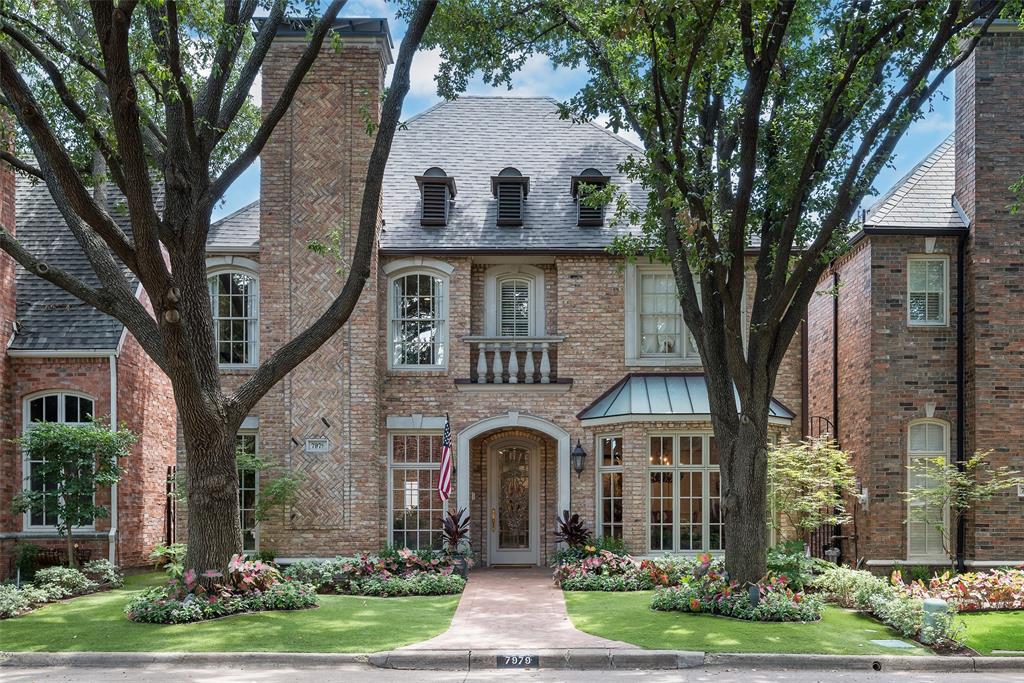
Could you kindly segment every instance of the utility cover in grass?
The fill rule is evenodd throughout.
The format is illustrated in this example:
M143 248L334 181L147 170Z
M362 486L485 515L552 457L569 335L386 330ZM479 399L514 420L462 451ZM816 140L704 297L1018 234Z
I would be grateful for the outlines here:
M883 647L903 649L912 649L916 646L912 644L901 640L889 639L874 639L869 642Z

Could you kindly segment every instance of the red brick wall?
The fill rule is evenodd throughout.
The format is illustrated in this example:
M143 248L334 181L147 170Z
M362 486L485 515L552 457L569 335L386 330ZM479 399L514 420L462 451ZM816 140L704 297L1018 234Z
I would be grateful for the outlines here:
M1021 407L1024 403L1024 305L1020 304L1024 286L1024 215L1011 213L1007 208L1016 198L1009 186L1024 173L1024 102L1019 95L1024 87L1024 34L1018 30L1002 30L983 39L974 53L958 68L956 76L956 111L957 197L972 222L968 245L967 292L967 416L968 450L992 451L992 464L1024 467L1024 425L1021 421ZM1010 490L984 506L975 514L975 559L991 561L1024 557L1024 500Z

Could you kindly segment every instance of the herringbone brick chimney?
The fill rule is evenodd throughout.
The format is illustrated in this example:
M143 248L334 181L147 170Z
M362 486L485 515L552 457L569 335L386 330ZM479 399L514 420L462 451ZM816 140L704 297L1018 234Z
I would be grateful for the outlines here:
M335 50L329 37L261 156L261 356L265 358L316 319L342 288L354 246L366 168L374 137L367 133L367 118L376 124L391 44L386 24L383 20L338 20L343 47ZM263 523L261 547L301 550L304 555L323 556L381 546L384 542L385 444L379 443L380 401L377 285L374 262L364 293L350 321L322 348L269 393L259 406L261 450L283 461L305 479L299 500L284 517ZM303 32L280 31L262 71L262 104L265 113L273 106L307 41ZM308 249L312 240L339 246L340 259ZM330 443L327 452L307 452L306 439L325 439Z

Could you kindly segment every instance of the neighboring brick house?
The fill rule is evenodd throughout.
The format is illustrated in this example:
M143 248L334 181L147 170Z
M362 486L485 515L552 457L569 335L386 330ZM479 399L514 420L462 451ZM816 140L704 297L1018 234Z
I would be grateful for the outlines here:
M95 416L125 425L140 437L130 455L121 462L127 471L117 486L97 492L97 502L108 507L110 515L74 532L82 557L103 558L128 566L144 565L153 546L167 538L169 523L167 487L168 470L175 462L175 409L169 381L121 324L21 268L0 251L0 581L13 573L17 543L33 544L63 559L65 546L56 533L54 514L46 510L17 515L12 512L12 497L24 487L45 485L31 477L32 464L12 440L35 421L83 422ZM9 166L0 164L0 223L35 254L90 283L97 283L89 265L59 213L44 184L15 177ZM112 198L107 209L126 228L124 215Z
M1024 171L1024 32L999 23L956 72L955 132L871 208L849 249L821 279L822 291L809 305L809 413L828 418L843 448L853 452L863 495L854 507L855 521L846 531L845 556L865 559L868 566L946 563L944 537L934 526L908 517L907 501L901 493L909 488L907 465L911 458L942 456L954 462L978 451L992 451L992 465L1022 468L1024 446L1024 217L1007 208L1017 199L1010 187ZM1019 563L1024 557L1024 491L1011 490L980 506L963 528L966 565L980 567ZM838 283L838 297L825 294Z

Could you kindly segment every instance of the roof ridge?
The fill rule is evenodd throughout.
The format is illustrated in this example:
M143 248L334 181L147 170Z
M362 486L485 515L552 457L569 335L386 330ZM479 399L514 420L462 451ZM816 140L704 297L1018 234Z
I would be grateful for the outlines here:
M866 219L870 217L872 224L884 220L892 211L898 202L888 203L898 194L904 196L912 190L938 161L945 152L946 148L954 141L955 131L948 135L902 177L877 201L867 210ZM914 179L915 174L919 176ZM865 220L865 225L869 221Z

